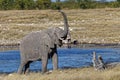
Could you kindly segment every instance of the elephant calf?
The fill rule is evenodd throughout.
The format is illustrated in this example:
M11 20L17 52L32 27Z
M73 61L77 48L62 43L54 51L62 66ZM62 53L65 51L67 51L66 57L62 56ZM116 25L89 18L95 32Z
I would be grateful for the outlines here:
M29 71L29 67L31 62L38 60L41 60L42 62L42 71L43 73L47 71L47 67L48 59L51 58L52 58L53 64L53 69L58 69L58 61L57 50L57 46L62 46L63 43L61 42L66 39L68 34L69 28L67 18L65 14L65 13L60 10L59 11L62 15L64 19L64 29L59 28L57 27L44 30L40 31L32 32L27 35L21 40L20 45L20 49L21 63L18 70L18 73L22 73L23 71L25 73Z

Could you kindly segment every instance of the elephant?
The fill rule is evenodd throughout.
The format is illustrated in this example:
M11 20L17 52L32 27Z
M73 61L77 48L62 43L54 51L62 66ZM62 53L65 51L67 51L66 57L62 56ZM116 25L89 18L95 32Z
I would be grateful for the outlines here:
M24 74L29 72L29 67L31 62L32 63L34 61L42 61L42 73L45 73L47 70L48 59L50 59L51 57L53 64L53 68L54 70L58 69L58 60L57 47L61 47L63 45L62 41L66 39L69 31L69 27L67 17L65 13L61 10L57 10L62 14L64 21L64 27L63 29L56 27L43 30L39 31L32 32L28 34L24 37L23 38L20 42L20 55L21 59L19 68L18 69L17 73L21 74L24 73Z

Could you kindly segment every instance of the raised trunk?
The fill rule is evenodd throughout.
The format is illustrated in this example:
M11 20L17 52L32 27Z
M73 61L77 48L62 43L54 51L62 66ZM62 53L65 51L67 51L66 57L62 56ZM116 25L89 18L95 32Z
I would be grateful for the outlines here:
M63 11L59 10L59 13L60 11L64 19L64 26L63 37L66 38L69 30L69 27L67 17L65 13Z

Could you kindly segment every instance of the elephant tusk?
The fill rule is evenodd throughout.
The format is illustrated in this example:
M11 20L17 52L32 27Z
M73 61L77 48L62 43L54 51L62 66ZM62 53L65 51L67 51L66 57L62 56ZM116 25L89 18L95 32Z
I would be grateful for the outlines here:
M62 42L64 39L60 38L59 38Z

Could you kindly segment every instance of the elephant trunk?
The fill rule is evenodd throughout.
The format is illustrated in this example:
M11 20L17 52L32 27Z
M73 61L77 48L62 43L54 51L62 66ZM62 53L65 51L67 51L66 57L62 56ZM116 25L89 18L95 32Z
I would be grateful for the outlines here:
M61 34L63 34L63 38L66 39L69 31L69 27L67 17L65 13L63 11L59 10L59 11L62 15L64 19L64 32Z

